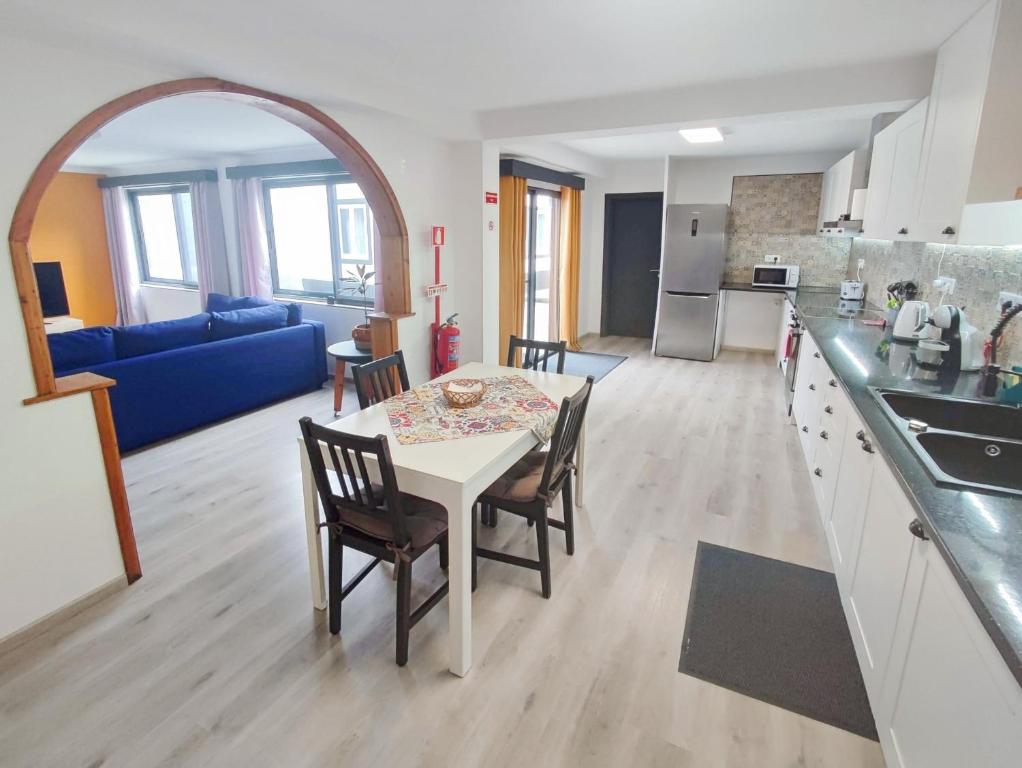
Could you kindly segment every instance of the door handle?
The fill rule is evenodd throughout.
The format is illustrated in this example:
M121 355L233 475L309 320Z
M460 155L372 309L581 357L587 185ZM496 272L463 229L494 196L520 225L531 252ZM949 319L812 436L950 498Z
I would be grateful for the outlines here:
M659 274L661 270L657 269L650 269L649 272Z

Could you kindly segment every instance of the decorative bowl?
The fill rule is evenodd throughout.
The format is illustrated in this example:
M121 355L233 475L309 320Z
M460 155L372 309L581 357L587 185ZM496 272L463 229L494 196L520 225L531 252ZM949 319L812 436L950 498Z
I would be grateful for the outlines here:
M440 388L449 406L456 408L470 408L480 403L487 388L486 383L481 380L463 378L465 379L453 379L442 383Z

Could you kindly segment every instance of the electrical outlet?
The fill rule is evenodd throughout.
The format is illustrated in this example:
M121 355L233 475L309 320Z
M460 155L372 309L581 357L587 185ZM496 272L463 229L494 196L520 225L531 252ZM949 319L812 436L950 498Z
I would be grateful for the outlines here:
M779 263L779 259L780 259L779 255L765 255L764 259L764 263L769 264L775 264Z
M1022 304L1022 295L1009 292L1002 292L999 294L998 307L1002 312L1017 304Z
M861 270L865 265L865 259L860 257L857 261L857 268Z
M955 278L943 276L940 276L933 281L933 288L949 296L953 294L955 290L957 282Z

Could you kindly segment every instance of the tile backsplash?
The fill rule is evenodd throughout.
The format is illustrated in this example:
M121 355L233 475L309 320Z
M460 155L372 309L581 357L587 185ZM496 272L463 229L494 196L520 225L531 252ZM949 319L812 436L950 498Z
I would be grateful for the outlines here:
M881 305L886 301L886 286L899 280L912 280L920 286L919 298L935 305L941 298L931 283L939 274L957 279L956 291L947 301L963 308L970 322L984 333L989 333L999 318L997 299L1000 291L1022 292L1022 248L964 246L863 239L853 240L847 267L847 276L854 279L859 258L866 260L861 277L867 285L866 296L873 303ZM1015 318L1007 328L1001 360L1022 364L1022 318Z
M816 230L821 193L822 173L734 176L729 224L729 242L725 265L725 280L733 282L751 282L753 265L763 263L766 254L777 254L781 263L799 265L802 285L835 285L845 277L851 241L840 238L825 238L817 235Z

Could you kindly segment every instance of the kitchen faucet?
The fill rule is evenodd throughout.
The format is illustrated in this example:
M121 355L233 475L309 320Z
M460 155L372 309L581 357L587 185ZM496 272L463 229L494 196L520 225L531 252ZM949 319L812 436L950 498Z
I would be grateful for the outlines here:
M992 396L996 394L1000 367L996 362L998 341L1010 321L1022 312L1022 304L1015 304L1003 314L990 333L991 348L990 353L990 361L984 372L983 389L984 396Z

